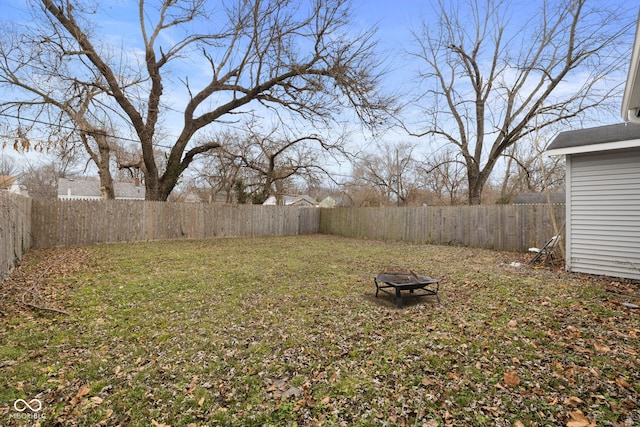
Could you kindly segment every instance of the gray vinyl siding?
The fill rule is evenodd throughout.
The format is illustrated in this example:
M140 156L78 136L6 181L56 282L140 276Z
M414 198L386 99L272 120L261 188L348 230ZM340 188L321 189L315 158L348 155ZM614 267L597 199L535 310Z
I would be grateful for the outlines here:
M567 265L570 271L640 279L640 148L602 152L567 155L567 180L568 186L567 213Z

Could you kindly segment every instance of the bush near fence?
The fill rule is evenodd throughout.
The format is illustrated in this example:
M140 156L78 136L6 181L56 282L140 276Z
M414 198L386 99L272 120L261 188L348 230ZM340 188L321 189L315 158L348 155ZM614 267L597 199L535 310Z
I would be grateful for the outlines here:
M419 207L339 208L329 209L250 205L230 205L141 201L30 199L18 196L1 197L0 236L3 251L0 260L0 278L4 277L30 247L74 246L101 243L128 242L179 239L203 239L219 237L245 236L293 235L317 233L367 239L403 241L417 243L450 244L510 251L526 251L529 247L543 244L554 233L549 205L518 205ZM564 204L553 205L553 215L558 225L564 224Z
M25 253L31 248L31 200L27 197L12 194L6 191L0 191L0 283L20 261Z

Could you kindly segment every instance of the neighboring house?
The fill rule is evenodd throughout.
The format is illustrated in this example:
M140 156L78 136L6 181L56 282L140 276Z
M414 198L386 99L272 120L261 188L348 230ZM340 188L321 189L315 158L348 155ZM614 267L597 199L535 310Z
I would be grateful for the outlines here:
M560 133L547 148L547 155L566 155L566 268L571 271L611 276L640 279L640 125L631 123L606 126Z
M298 196L282 196L283 205L287 206L308 207L317 207L319 203L316 203L315 199L310 196L306 195L302 195ZM269 196L263 205L277 205L277 200L275 196Z
M227 199L226 194L222 191L217 192L215 195L212 195L212 189L196 188L192 188L188 190L177 195L176 197L171 199L171 201L177 201L191 203L217 203L222 204L227 203Z
M547 197L547 193L520 193L513 199L512 204L516 205L548 204L550 198L551 203L557 203L555 204L565 203L565 193L561 192L553 192L549 194L549 199Z
M320 202L319 207L324 208L335 208L337 205L337 203L335 199L330 196L328 196Z
M95 179L74 179L58 178L58 199L74 199L95 200L102 199L102 195L99 181ZM115 198L119 200L145 200L145 188L138 182L134 183L124 182L114 182L114 188Z

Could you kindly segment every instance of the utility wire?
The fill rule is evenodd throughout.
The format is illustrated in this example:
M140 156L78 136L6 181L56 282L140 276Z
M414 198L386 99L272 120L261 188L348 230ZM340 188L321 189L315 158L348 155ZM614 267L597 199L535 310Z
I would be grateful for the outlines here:
M0 112L0 116L2 116L14 119L27 121L38 124L57 127L68 130L77 130L75 127L47 122L38 119L26 118ZM130 142L139 143L140 141L136 139L128 138L114 135L103 132L91 132L93 133L121 140ZM155 143L154 142L153 146L162 148L171 149L173 147Z
M33 123L40 124L47 126L57 127L68 130L78 130L71 126L59 124L52 123L36 119L20 117L2 112L0 112L0 116L6 117L14 119L28 121ZM113 135L105 132L91 132L97 134L116 139L129 142L140 143L139 139L135 139ZM158 143L154 143L153 146L170 150L174 147L166 145ZM319 148L310 146L307 149L319 152L324 153L325 151ZM15 138L15 135L0 135L0 137L11 138ZM238 126L234 128L241 130Z

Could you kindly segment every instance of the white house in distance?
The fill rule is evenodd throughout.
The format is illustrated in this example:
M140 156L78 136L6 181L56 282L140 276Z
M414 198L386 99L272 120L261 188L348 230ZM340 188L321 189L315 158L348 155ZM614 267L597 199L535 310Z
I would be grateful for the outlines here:
M307 195L292 196L286 195L282 197L284 206L310 207L318 207L315 199ZM271 205L273 206L277 205L277 201L276 197L272 195L268 197L266 201L262 204L267 206Z
M337 203L332 197L328 196L319 203L312 197L308 195L293 196L289 196L285 195L287 196L283 196L283 204L286 206L309 207L332 208L336 207ZM277 201L276 197L272 195L267 198L263 205L270 205L274 206L277 205Z
M566 155L566 268L570 271L636 279L640 279L640 35L639 28L636 35L622 106L622 116L626 123L560 133L547 148L547 155Z
M100 200L102 197L99 180L95 179L76 179L58 178L58 199L64 199L87 200ZM145 200L145 196L146 192L144 187L138 182L133 183L123 182L114 182L114 191L116 200Z

